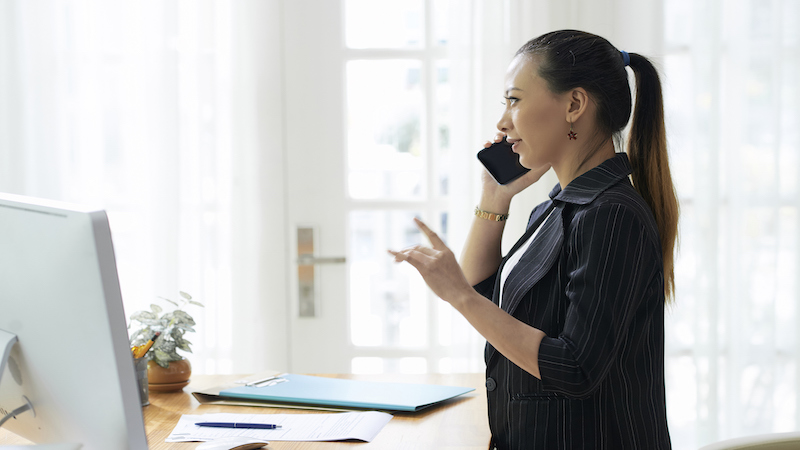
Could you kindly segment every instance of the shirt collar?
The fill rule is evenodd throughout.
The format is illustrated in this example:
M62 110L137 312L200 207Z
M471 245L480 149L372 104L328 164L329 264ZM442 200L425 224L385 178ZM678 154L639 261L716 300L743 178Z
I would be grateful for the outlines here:
M589 204L603 192L633 172L626 153L616 153L616 155L574 179L562 190L560 184L556 184L549 195L552 200L578 204Z

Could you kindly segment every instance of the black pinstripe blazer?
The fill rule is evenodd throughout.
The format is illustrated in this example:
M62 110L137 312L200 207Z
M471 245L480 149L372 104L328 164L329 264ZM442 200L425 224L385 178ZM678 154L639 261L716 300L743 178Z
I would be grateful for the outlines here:
M665 449L671 447L666 418L664 375L664 291L663 268L658 232L652 212L628 180L631 168L626 154L620 153L572 181L563 191L557 185L546 202L533 209L527 231L508 255L513 254L537 228L552 207L556 209L506 280L502 308L518 319L547 333L539 349L540 380L519 368L487 343L485 352L489 419L494 445L499 449ZM475 286L476 291L498 303L499 278L498 274Z

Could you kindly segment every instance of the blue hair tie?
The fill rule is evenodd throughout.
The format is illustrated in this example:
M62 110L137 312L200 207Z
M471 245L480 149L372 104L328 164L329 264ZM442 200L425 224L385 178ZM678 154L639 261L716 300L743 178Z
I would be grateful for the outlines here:
M628 53L624 51L620 51L621 54L623 59L624 66L629 66L630 64L630 57Z

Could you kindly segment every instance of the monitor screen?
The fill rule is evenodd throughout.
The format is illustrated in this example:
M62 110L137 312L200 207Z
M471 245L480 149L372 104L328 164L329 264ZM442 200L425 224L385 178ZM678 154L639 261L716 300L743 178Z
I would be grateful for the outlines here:
M86 450L129 449L147 449L141 402L137 388L122 302L110 229L105 212L62 203L0 193L0 331L0 337L15 335L17 340L7 353L5 368L0 373L0 419L29 401L33 409L15 415L4 423L3 427L35 443L78 443Z

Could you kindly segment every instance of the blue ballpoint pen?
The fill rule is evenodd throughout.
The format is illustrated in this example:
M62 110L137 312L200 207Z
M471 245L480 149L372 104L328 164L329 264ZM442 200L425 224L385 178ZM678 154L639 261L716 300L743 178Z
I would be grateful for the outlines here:
M233 428L242 428L265 429L277 429L282 427L279 425L273 424L251 423L220 422L199 422L195 425L206 427Z

